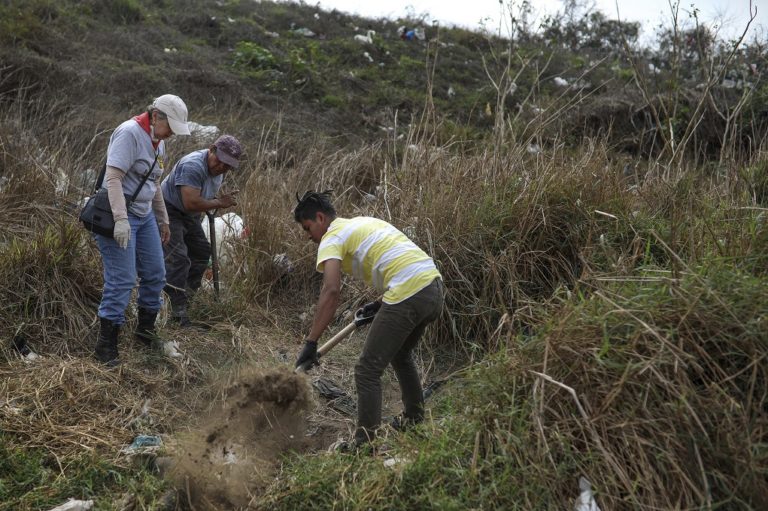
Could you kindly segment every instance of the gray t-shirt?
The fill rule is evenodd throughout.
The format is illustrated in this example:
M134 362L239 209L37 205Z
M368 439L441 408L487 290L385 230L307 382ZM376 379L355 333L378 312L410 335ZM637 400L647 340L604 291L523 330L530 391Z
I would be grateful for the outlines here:
M163 181L161 186L165 201L181 211L190 214L200 214L196 212L187 212L184 208L182 200L180 186L188 186L200 190L202 198L208 200L215 198L223 181L223 175L210 176L207 163L208 149L191 152L181 158L170 173Z
M163 174L163 160L165 156L165 145L161 140L156 151L153 147L150 136L139 124L135 119L129 119L116 128L110 139L107 154L107 165L125 171L125 176L122 181L123 192L126 196L126 203L141 183L143 177L152 166L157 154L157 161L151 174L142 187L134 202L128 208L129 212L140 217L146 216L151 210L152 200L157 190L157 182Z

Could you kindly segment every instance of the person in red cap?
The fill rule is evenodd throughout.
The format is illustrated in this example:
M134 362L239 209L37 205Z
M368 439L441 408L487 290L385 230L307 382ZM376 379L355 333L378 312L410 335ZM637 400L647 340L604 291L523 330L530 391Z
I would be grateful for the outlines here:
M161 186L170 223L170 242L164 246L166 274L165 290L171 300L173 320L183 327L194 326L188 317L187 306L190 298L199 288L211 254L211 247L201 226L202 213L209 210L228 208L236 205L236 191L219 194L225 174L232 169L237 169L243 151L240 143L233 135L221 135L209 148L192 152L180 159L171 172L163 181Z

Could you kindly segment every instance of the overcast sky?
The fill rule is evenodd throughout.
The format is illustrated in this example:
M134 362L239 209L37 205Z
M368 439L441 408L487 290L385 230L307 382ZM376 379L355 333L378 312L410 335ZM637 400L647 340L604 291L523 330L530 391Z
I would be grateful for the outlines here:
M429 13L429 20L437 19L443 24L455 24L474 29L479 29L483 20L488 28L498 30L500 15L500 0L320 0L319 4L325 9L336 9L369 17L397 18L410 12L417 15ZM680 0L680 21L688 22L692 4L700 10L700 19L710 23L717 21L722 33L729 39L742 32L749 17L750 0ZM652 38L656 27L663 22L667 27L671 20L669 0L589 0L610 18L615 19L618 11L621 19L642 22L644 38ZM757 6L757 18L750 29L747 40L757 36L765 39L768 32L768 0L753 0L753 8ZM539 14L552 13L563 9L561 0L535 0L531 2ZM503 4L508 5L510 0L505 0ZM517 0L516 5L522 3Z

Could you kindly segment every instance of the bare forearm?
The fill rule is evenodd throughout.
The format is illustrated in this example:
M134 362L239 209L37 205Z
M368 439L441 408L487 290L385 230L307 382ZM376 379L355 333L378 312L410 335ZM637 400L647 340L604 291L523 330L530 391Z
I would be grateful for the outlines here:
M320 294L308 339L317 341L321 336L333 319L339 303L340 293L338 289L334 289L324 286Z
M189 198L186 197L183 199L184 203L184 209L188 212L201 212L228 207L223 205L221 200L217 198L211 199L209 200L199 196L195 197Z

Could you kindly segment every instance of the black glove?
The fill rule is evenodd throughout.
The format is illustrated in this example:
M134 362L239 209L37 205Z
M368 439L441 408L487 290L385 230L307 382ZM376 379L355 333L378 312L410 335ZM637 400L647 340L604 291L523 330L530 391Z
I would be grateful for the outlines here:
M375 302L370 302L364 305L356 311L355 316L355 323L359 326L366 324L372 321L375 315L383 304L379 301L373 301Z
M358 310L359 315L364 316L372 316L376 314L381 307L382 303L381 301L374 301L366 304Z
M308 339L299 355L295 366L298 367L302 366L309 362L309 363L305 369L306 370L319 363L319 357L317 351L317 341L311 340Z

